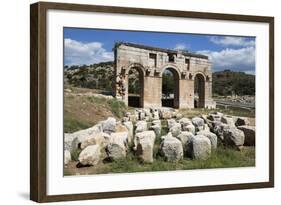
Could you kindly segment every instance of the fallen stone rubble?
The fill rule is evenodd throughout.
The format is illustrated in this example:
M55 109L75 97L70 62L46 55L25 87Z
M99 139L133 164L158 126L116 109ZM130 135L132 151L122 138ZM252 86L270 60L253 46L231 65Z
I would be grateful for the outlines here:
M184 116L177 111L171 108L161 108L157 109L153 108L141 108L131 112L125 113L121 121L118 121L112 117L100 122L92 127L72 133L65 133L64 138L64 164L66 165L71 161L78 161L79 167L88 166L94 166L107 160L108 161L116 160L120 158L125 158L130 151L143 163L152 163L155 159L155 152L160 153L165 160L176 162L186 157L196 160L206 160L212 155L212 151L216 149L219 141L229 149L233 148L239 150L244 146L255 146L255 127L249 125L249 120L244 117L234 117L218 112L211 112L207 115L197 116L190 119ZM157 139L161 140L159 148L155 149L155 143ZM167 130L167 134L161 136L163 127ZM74 153L79 153L78 157L74 157Z

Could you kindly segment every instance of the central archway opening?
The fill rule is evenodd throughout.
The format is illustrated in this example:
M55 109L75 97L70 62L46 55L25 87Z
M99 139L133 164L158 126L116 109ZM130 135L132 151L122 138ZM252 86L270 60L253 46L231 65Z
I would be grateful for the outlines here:
M179 106L179 76L177 72L174 68L166 68L162 74L162 97L161 102L162 100L162 107L169 107L178 108Z
M134 67L130 69L128 73L128 106L133 107L143 107L143 79L144 75L141 69L137 67Z
M205 106L205 80L203 75L199 73L200 74L196 74L194 80L194 108L204 108Z

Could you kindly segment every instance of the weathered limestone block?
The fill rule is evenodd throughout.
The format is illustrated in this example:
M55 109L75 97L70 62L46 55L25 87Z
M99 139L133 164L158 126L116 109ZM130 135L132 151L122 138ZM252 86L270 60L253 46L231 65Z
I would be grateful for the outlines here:
M128 128L123 124L119 123L117 123L115 127L115 132L129 132Z
M153 119L148 116L145 116L145 121L149 121Z
M134 122L136 122L138 119L138 115L136 114L132 114L131 116L130 114L129 121Z
M122 132L120 133L112 133L110 136L110 141L108 145L106 146L105 150L108 158L113 160L121 158L126 157L126 155L128 147L128 133L126 132Z
M255 126L251 126L243 125L244 126L239 126L238 129L243 131L245 136L245 140L244 145L247 146L255 146L255 135L256 131L255 130Z
M109 142L110 143L114 142L117 143L124 145L127 150L128 146L129 138L129 133L127 132L117 132L115 133L111 133L110 137Z
M177 137L181 132L181 124L179 123L175 123L169 130L169 131L172 135L173 137Z
M149 138L150 141L152 142L152 141L154 142L156 138L155 132L151 130L146 130L148 131L139 132L135 134L134 141L134 148L132 149L136 150L137 147L136 147L139 141L144 138Z
M191 140L191 146L190 151L191 149L191 154L192 158L201 160L205 160L209 158L211 155L211 142L208 138L203 135L195 135Z
M107 145L105 144L108 142L109 136L107 133L101 132L95 132L97 133L93 133L90 135L81 135L76 137L72 142L72 151L84 149L89 145L99 144L102 148Z
M111 117L108 117L107 120L101 122L103 131L104 132L109 134L116 131L116 126L117 122L115 118Z
M195 134L195 127L192 123L192 121L188 118L182 118L179 120L178 121L181 125L182 126L182 130L184 131L193 132L191 133Z
M193 119L192 117L192 122L195 127L196 132L197 131L204 130L204 126L205 124L203 119L199 117L194 117Z
M229 125L229 127L235 127L235 124L233 119L232 116L227 116L225 115L221 117L221 122L225 124Z
M152 123L151 127L150 125L150 130L154 130L154 131L156 135L156 136L160 136L161 132L161 121L159 120L153 120Z
M136 128L135 133L142 132L148 130L147 123L146 121L138 121L136 124Z
M180 142L177 138L173 137L171 133L168 133L168 135L162 137L162 141L160 145L160 149L162 154L168 162L169 161L178 161L182 159L183 159L183 147L181 141Z
M97 123L97 124L90 128L86 129L89 135L90 134L96 132L103 132L102 124L101 123Z
M204 127L204 131L209 131L210 133L210 128L208 124L205 124Z
M176 137L178 139L182 142L183 148L184 153L188 153L192 137L194 137L194 134L190 132L186 131L182 131L184 132L180 132L182 133Z
M152 125L159 125L161 128L161 120L157 119L159 120L154 120L152 121Z
M173 114L171 110L167 108L161 108L160 111L160 115L162 119L171 119L172 118L172 114Z
M161 126L159 124L153 125L149 128L155 132L156 136L160 136L161 134Z
M125 115L125 117L129 117L133 114L130 112L126 112Z
M145 132L140 132L135 135L134 143L135 147L134 148L136 152L136 154L139 158L141 161L151 163L153 162L153 152L154 144L156 137L154 131L143 131Z
M136 109L135 112L137 114L138 118L138 120L145 120L147 115L145 114L149 111L147 109L143 108L138 108L140 109Z
M197 132L197 135L203 135L209 139L210 140L212 149L216 149L217 147L217 135L209 131L204 130L202 131Z
M221 121L221 117L223 116L223 113L217 112L211 112L207 117L209 120L214 121Z
M172 118L176 118L176 117L178 113L179 112L177 112L173 110L172 113Z
M188 118L184 118L186 117L179 119L178 122L183 126L184 126L192 124L191 120Z
M181 113L177 113L176 115L176 119L179 120L184 117L183 116Z
M187 131L192 133L195 134L195 129L196 129L194 125L192 124L188 124L190 125L183 125L182 129L183 131Z
M159 111L156 109L152 109L152 116L153 120L159 120L160 116L159 118Z
M138 112L138 120L142 120L140 121L145 120L145 116L146 117L144 112L142 110Z
M68 151L72 152L72 144L73 140L77 137L75 135L67 133L65 133L64 136L64 150L68 150Z
M77 144L72 143L77 140L75 139L78 138L82 140L82 139L87 137L93 134L94 133L102 132L102 128L101 124L96 124L95 126L82 130L76 131L78 132L70 133L65 133L64 136L64 147L65 149L70 151L71 153L73 150L78 148ZM79 143L81 141L79 140L78 140Z
M215 134L223 141L224 140L224 136L223 134L225 130L230 129L230 126L221 122L219 122L215 121L213 124L213 129L212 129Z
M235 125L237 126L250 125L250 122L248 118L244 117L238 117L236 120Z
M151 113L149 108L143 108L143 112L145 113L145 116L151 116Z
M208 120L208 116L204 114L203 114L199 117L203 119L205 124L206 124L207 120Z
M153 114L152 114L150 109L148 108L144 108L145 117L146 121L149 121L153 119Z
M107 133L101 132L98 133L94 133L91 135L85 137L81 139L81 137L80 140L77 144L78 144L78 148L82 149L82 150L86 148L87 146L92 145L98 145L102 148L103 148L108 144L110 136ZM79 139L79 138L75 138L78 139Z
M122 122L127 122L131 119L129 117L122 117Z
M122 122L126 122L130 121L131 112L130 114L130 112L126 112L124 115L124 117L122 117Z
M228 146L239 148L239 147L243 146L245 138L244 132L236 128L230 128L223 131L224 140L224 143Z
M129 143L131 143L133 139L133 128L134 130L133 123L130 121L128 121L123 123L124 125L124 127L125 125L128 130L129 136L129 140L128 138Z
M106 148L105 150L108 158L112 160L114 160L126 157L126 151L124 147L119 144L114 143L110 143Z
M67 165L71 160L71 154L69 150L64 150L64 165Z
M170 129L172 127L177 123L175 119L168 119L167 121L168 129Z
M79 157L78 159L80 164L85 165L83 166L89 165L93 166L99 163L101 154L100 147L99 145L89 145L91 146L87 146L79 155Z
M213 131L214 127L215 124L218 123L222 123L219 121L212 121L208 119L206 119L205 122L205 129L210 129L208 130ZM206 128L206 124L208 127L209 128Z

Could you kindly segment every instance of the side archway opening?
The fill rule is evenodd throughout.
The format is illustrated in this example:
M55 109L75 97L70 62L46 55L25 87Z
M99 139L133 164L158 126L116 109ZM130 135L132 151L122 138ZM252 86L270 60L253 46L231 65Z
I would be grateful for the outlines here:
M205 79L203 75L199 73L195 75L194 80L194 108L204 108L205 106Z
M179 108L179 75L177 71L173 68L167 68L163 71L162 76L162 97L161 99L162 103L162 107L168 107Z
M141 68L137 67L131 67L128 73L128 106L133 107L143 107L144 88L143 84L144 78L144 74Z

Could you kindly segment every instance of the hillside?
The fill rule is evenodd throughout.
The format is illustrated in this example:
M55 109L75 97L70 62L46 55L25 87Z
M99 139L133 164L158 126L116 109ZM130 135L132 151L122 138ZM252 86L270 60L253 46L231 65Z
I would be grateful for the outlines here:
M242 96L243 95L255 95L255 75L245 74L247 73L241 72L236 72L229 70L223 70L225 71L214 72L212 76L213 78L213 94L220 95L231 95L233 94Z
M105 91L111 94L112 90L112 85L114 73L114 66L113 62L102 62L104 63L94 64L87 66L86 65L78 67L78 66L65 67L64 74L64 80L65 86L66 86L95 89ZM241 72L237 72L229 70L223 70L225 71L213 72L213 94L222 96L231 95L235 94L240 96L245 95L255 95L255 76ZM138 77L138 73L136 71L132 70L134 72L130 72L129 85L129 93L139 93L137 89L140 89ZM166 83L164 88L169 94L173 89L173 78L168 76L164 76L164 80Z
M119 101L111 96L107 96L105 95L99 94L97 90L84 88L69 87L64 90L64 132L69 133L90 127L94 125L100 121L105 119L108 117L114 117L119 120L123 117L123 114L129 109L123 102Z
M114 62L101 62L103 63L94 64L87 66L86 65L78 67L78 66L65 67L64 72L64 82L66 86L70 85L70 86L83 88L98 89L106 91L112 91L112 83L114 74L113 63Z

